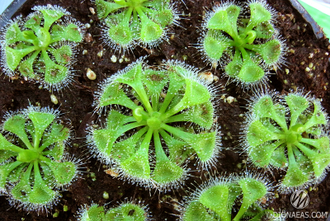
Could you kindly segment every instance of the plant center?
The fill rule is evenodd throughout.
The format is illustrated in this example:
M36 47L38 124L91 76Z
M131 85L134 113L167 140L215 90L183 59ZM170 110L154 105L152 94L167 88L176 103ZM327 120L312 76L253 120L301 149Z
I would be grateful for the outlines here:
M294 131L290 131L290 129L285 135L285 139L287 144L293 144L300 141L302 138L301 134L298 133Z
M51 41L51 37L49 32L47 30L43 29L42 30L41 28L40 33L37 33L38 39L38 44L37 46L42 50L46 50L49 45Z
M40 155L37 151L30 149L26 149L24 150L18 154L17 159L18 161L28 163L32 162L38 159Z
M158 130L160 128L162 121L160 119L160 114L159 112L156 112L152 113L150 118L147 121L147 125L154 130Z

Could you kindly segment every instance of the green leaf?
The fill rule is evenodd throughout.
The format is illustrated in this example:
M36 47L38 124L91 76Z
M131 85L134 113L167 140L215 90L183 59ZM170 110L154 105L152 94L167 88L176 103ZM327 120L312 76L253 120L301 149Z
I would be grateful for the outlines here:
M153 173L151 177L153 180L160 184L165 184L177 181L181 179L184 173L184 170L179 166L173 162L167 159L168 160L158 160L156 161L156 165L153 171Z
M34 51L35 51L35 47L33 46L28 47L23 49L14 49L8 46L7 45L5 50L6 56L6 62L9 69L13 71L15 70L25 56Z
M266 43L259 45L255 45L254 48L262 57L265 63L265 64L270 65L274 64L278 62L281 55L282 49L280 41L276 39L272 39L274 40L267 41Z
M282 143L282 141L277 141L273 143L271 143L267 142L256 146L251 146L248 150L248 154L250 159L252 160L253 164L259 167L267 167L271 161L271 158L272 160L274 150L279 147Z
M60 25L53 25L52 28L51 32L52 44L53 42L62 41L66 41L81 42L82 40L82 35L78 26L72 23L71 23L66 26Z
M0 165L0 190L6 189L5 188L5 186L8 178L10 174L15 168L22 164L22 162L14 161L15 162L10 162L3 165Z
M250 59L246 60L244 60L240 70L237 76L240 80L246 83L251 83L256 82L262 79L262 78L265 74L265 71L264 73L263 69Z
M37 57L40 52L41 51L35 51L33 54L26 59L21 62L18 68L19 72L24 76L26 76L30 78L35 78L36 75L35 74L33 67L33 65Z
M253 178L252 178L246 177L248 178L243 178L238 181L243 193L243 201L241 206L237 214L233 220L236 221L240 220L240 219L252 204L263 197L268 193L267 188L264 183Z
M159 96L162 91L167 84L169 80L169 79L168 75L163 71L157 71L150 69L146 69L148 70L144 70L144 74L141 76L141 80L145 85L147 87L147 91L148 95L156 96L157 95Z
M161 27L165 28L168 25L172 24L174 17L173 13L171 9L169 9L165 8L160 10L154 11L154 12L151 16L155 22L161 25Z
M52 145L54 146L51 150L45 151L43 151L43 154L46 156L51 156L55 160L57 161L62 159L65 147L64 143L62 142L58 142Z
M61 18L64 14L64 13L59 10L52 10L48 9L44 9L39 11L43 12L42 13L44 17L44 27L46 30L50 30L49 29L54 22Z
M196 105L191 108L190 108L181 114L175 115L170 118L166 121L167 123L172 122L188 121L191 122L195 123L204 128L209 129L212 127L213 123L213 115L214 111L212 103L209 100L208 102L198 105Z
M108 32L109 36L115 43L120 45L120 46L124 47L132 43L133 41L133 37L129 24L126 20L123 20L123 21L116 25L114 25L110 26L110 28Z
M301 130L304 131L305 131L310 128L319 125L327 125L327 120L325 116L325 115L321 109L320 105L318 105L314 100L314 110L313 114L308 120L302 127Z
M270 163L273 166L279 168L284 168L288 166L288 162L287 158L285 154L285 148L283 145L274 150L271 158Z
M317 149L320 153L327 153L329 150L329 137L325 136L326 137L321 137L317 139L303 138L302 138L300 142L303 143L308 144L312 146Z
M41 140L43 134L47 127L54 121L55 117L56 116L52 113L46 113L38 111L32 111L28 113L29 118L32 120L34 127L35 130L34 135L34 144L39 144ZM39 146L34 146L35 148L39 148Z
M238 22L231 19L235 19L235 16L228 17L228 14L226 10L220 10L216 12L215 13L207 22L207 27L208 29L212 29L221 30L226 32L231 36L233 36L237 31L238 30L233 30L233 26L232 28L231 24Z
M299 117L310 105L309 101L304 97L299 95L294 94L290 94L286 96L285 95L285 100L288 106L289 106L291 118L290 123L290 127L291 127L296 124L297 121Z
M282 181L281 186L288 187L298 187L306 183L309 179L309 175L303 172L296 163L292 163L290 162L288 169L284 178Z
M226 8L228 19L230 23L233 30L237 30L237 20L239 16L240 10L241 8L238 6L233 4L229 6L227 7L229 8Z
M180 139L175 139L175 138L171 136L163 130L160 130L160 133L167 146L169 150L169 159L179 165L185 161L193 152L193 150L191 147L190 148L186 142Z
M180 102L180 103L176 105L177 106L173 108L183 106L179 109L182 110L186 108L191 107L195 105L202 104L209 101L211 97L211 95L209 91L205 86L194 80L187 78L185 79L186 83L186 88L184 96Z
M64 65L69 63L71 59L72 53L73 55L70 45L64 45L59 48L55 49L49 49L49 50L55 58L56 62L61 65Z
M52 61L49 57L46 51L42 51L42 56L44 60L45 66L45 74L44 81L49 84L51 85L59 83L63 81L68 75L69 74L68 69L66 66L59 65Z
M133 110L137 108L138 106L129 98L127 96L123 90L120 88L122 87L120 83L118 82L112 82L110 83L104 87L103 91L99 99L99 105L100 107L104 107L113 104L119 104Z
M119 207L110 209L106 214L104 220L121 221L123 220L128 221L142 221L146 220L146 211L138 205L136 205L132 203L124 203L126 204L121 204Z
M8 152L6 151L13 152L20 152L22 149L19 147L13 144L6 140L6 139L0 132L0 150L5 150L7 154ZM7 127L8 129L8 126Z
M216 132L209 132L211 133L192 134L191 138L184 140L187 141L196 152L201 162L206 162L212 158L216 145ZM186 139L182 137L180 137L183 139Z
M268 141L277 140L279 139L278 135L274 133L264 126L262 122L259 120L253 120L255 121L251 122L248 129L246 138L250 146L255 147L256 147L267 142Z
M27 147L32 149L33 148L27 135L25 129L25 124L26 120L24 116L19 114L17 115L15 115L7 119L4 124L3 129L11 132L18 136L24 143ZM14 146L10 146L11 148L15 148ZM9 143L5 144L8 145L8 144ZM1 135L0 137L2 137Z
M121 166L125 173L131 176L141 179L149 179L150 177L150 169L148 155L148 149L146 148L141 148L140 146L140 148L134 155L122 162L121 161Z
M274 30L273 26L271 25L269 21L265 21L267 22L263 22L259 24L258 24L254 30L256 33L256 38L270 39L273 35L275 31Z
M40 148L40 149L44 149L55 143L60 143L66 140L69 136L69 129L60 124L54 123L51 126L51 130L49 134L44 134L43 138L43 142L41 147Z
M83 213L80 219L82 221L103 221L108 219L104 219L105 214L104 213L104 207L94 204Z
M271 14L261 3L257 2L249 4L250 8L251 15L250 18L249 25L255 27L259 24L263 22L269 21L271 18Z
M25 22L24 26L27 28L31 29L35 31L37 29L41 27L41 24L42 18L39 14L35 14L35 15L30 18L30 19Z
M30 164L26 171L21 175L20 180L10 191L14 199L18 200L22 202L29 202L28 197L31 191L30 181L31 170L33 165L31 164Z
M142 22L141 31L141 35L140 37L142 41L146 43L150 43L159 39L160 39L163 34L163 28L158 24L154 22L149 19L143 19Z
M28 200L30 203L42 205L46 205L54 200L56 196L56 192L46 185L39 172L40 171L36 172L35 172L33 189L32 190L28 195Z
M216 35L210 34L210 30L206 35L203 42L203 46L206 54L207 54L207 56L214 60L218 60L222 57L223 53L230 45L229 39L221 35Z
M100 19L104 18L109 14L116 11L121 8L126 7L117 3L109 2L102 0L95 0L95 3L97 11L98 18Z
M186 221L195 221L200 220L215 221L218 219L216 219L208 213L207 209L205 208L203 204L197 201L192 201L187 207L183 216L183 220Z
M240 55L238 51L236 51L234 57L232 61L226 65L225 70L226 73L229 77L236 78L239 74L242 67L243 62Z
M217 213L220 217L221 220L226 220L230 219L231 215L231 210L228 209L228 199L230 194L229 189L227 185L223 184L224 185L216 185L211 187L206 190L203 191L199 198L199 201L206 207Z
M136 151L138 146L141 145L141 138L146 132L148 128L147 127L143 127L145 128L141 129L133 135L130 137L126 139L119 142L117 142L113 144L113 148L111 154L112 157L120 162L121 162L127 159L133 155Z
M10 45L20 41L25 41L25 39L16 21L15 23L13 23L8 27L6 32L5 39L6 45Z
M71 182L75 176L77 172L77 170L76 165L72 162L64 162L48 161L50 162L45 161L46 164L48 165L52 172L56 180L56 183L59 185L65 185Z

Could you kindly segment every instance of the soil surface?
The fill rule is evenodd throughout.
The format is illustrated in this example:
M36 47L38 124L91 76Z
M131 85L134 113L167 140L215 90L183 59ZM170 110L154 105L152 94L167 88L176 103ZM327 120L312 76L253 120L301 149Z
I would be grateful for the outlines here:
M206 171L195 171L182 189L166 193L161 193L131 185L113 177L104 172L107 168L97 160L89 155L85 138L87 125L93 123L96 117L93 113L93 95L97 88L97 84L107 77L122 69L141 56L148 55L147 62L151 65L159 65L166 59L176 59L198 68L202 71L209 71L220 78L215 84L225 86L219 93L217 114L218 122L222 129L222 143L223 149L216 166L218 174L245 171L247 167L250 171L256 170L245 164L246 160L239 145L240 129L244 121L242 114L246 113L245 105L253 92L227 82L227 78L222 76L223 71L219 68L213 69L208 63L204 62L195 46L200 35L200 29L205 9L210 9L220 1L204 0L195 1L191 0L179 1L175 3L178 12L181 12L180 26L175 26L169 30L169 39L153 50L137 47L125 56L130 60L119 61L122 55L111 50L107 45L103 44L100 35L101 28L99 18L90 10L96 6L89 0L28 0L16 15L21 14L25 16L29 14L33 6L38 5L55 4L61 6L71 12L72 16L84 24L88 23L92 26L87 30L85 39L78 47L77 61L74 67L75 73L75 80L69 88L54 93L59 103L55 106L50 99L51 92L44 89L38 89L38 84L26 80L20 76L9 78L5 74L0 75L0 120L6 112L26 108L29 104L53 107L61 111L72 129L72 139L68 151L75 156L83 160L85 168L82 174L82 179L79 179L64 192L60 201L49 214L26 213L10 206L5 196L0 196L0 220L17 221L76 220L75 215L81 206L85 204L89 205L93 202L110 207L115 206L126 199L141 200L148 206L154 220L176 220L178 216L179 204L183 198L200 183L206 180L208 176L202 176ZM330 114L330 93L328 89L329 85L330 71L328 63L330 47L328 39L317 39L310 26L292 6L288 0L276 0L268 3L278 12L278 21L275 25L288 46L288 52L286 56L286 63L270 77L269 89L278 91L281 95L287 93L291 90L302 89L314 96L321 99L326 111ZM330 176L327 176L320 184L309 188L310 203L308 207L298 212L330 212ZM276 194L276 198L268 206L276 211L298 211L290 205L290 195ZM264 174L276 184L281 174L276 172L258 171ZM86 76L87 67L91 69L97 74L97 80L91 81ZM116 63L109 61L112 54L118 58ZM228 96L235 97L234 103L227 103ZM104 190L109 193L109 199L103 199ZM314 68L309 73L305 70L312 64ZM52 218L55 212L59 213L58 218ZM103 57L96 56L103 49ZM288 220L305 220L303 217ZM63 211L64 206L68 207L68 211ZM87 54L83 55L83 50L87 50Z

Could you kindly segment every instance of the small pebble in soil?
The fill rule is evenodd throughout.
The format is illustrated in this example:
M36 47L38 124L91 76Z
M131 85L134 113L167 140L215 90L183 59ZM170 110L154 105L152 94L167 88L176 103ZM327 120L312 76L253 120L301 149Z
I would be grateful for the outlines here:
M309 58L313 58L314 54L312 53L310 53L308 57Z
M86 29L88 29L92 26L88 23L85 24Z
M91 80L95 80L97 76L96 75L94 71L93 71L89 68L88 67L86 74L87 78Z
M82 54L85 55L89 52L85 49L85 51L84 49Z
M108 170L104 170L105 173L113 177L118 177L119 175L119 173L111 169L106 169Z
M103 55L103 50L102 50L98 52L97 55L97 56L101 58Z
M53 94L50 95L51 102L55 104L55 105L58 104L58 100L56 96Z
M306 72L310 72L310 68L308 67L306 67L305 70Z
M89 10L93 16L94 14L95 16L95 9L92 7L90 7Z
M117 61L117 57L114 55L112 55L110 59L112 61L110 62L116 63Z
M109 199L109 193L105 191L104 190L102 197L105 199Z
M285 70L286 74L289 74L290 70L286 68Z
M89 33L88 32L85 36L85 40L88 44L89 43L93 41L93 38L91 34Z
M199 75L200 78L206 82L204 83L211 84L213 82L214 78L212 72L208 71L204 72L201 72Z
M66 212L68 211L68 206L67 205L63 205L63 211Z
M231 104L233 102L237 100L233 97L231 96L230 96L229 95L226 99L227 103Z

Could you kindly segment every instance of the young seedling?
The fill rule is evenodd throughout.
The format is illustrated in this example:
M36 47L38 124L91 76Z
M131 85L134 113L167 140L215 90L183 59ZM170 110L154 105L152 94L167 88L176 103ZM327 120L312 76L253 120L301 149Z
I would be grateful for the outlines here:
M4 29L1 43L2 49L2 65L7 75L11 76L17 72L23 76L41 83L46 88L58 90L68 85L72 80L72 74L70 70L75 55L74 44L82 41L82 31L79 24L70 17L70 13L58 6L37 6L32 9L36 12L31 14L25 19L18 17L9 23Z
M106 27L103 32L103 36L104 42L114 49L117 50L123 50L132 49L137 44L150 48L158 45L162 40L166 38L166 28L177 21L178 16L172 5L170 4L170 0L95 0L95 2L99 19L104 20L104 26Z
M97 110L111 105L111 109L107 116L107 125L101 129L91 129L89 138L92 145L91 146L95 154L109 164L116 164L121 178L126 178L130 181L164 190L178 187L179 183L186 177L187 170L181 165L193 154L197 154L200 163L205 166L212 164L215 160L218 150L220 137L217 133L217 128L214 124L213 115L214 111L212 103L212 87L205 84L200 79L194 69L178 62L169 62L165 64L165 69L151 69L143 65L142 59L107 79L100 87L96 100Z
M307 186L321 181L325 174L330 162L330 156L329 139L327 129L328 123L327 116L318 100L305 96L300 93L289 93L288 95L278 98L269 94L263 94L258 96L251 107L251 112L248 118L247 126L243 129L244 133L244 144L249 158L255 166L263 168L272 167L286 169L286 174L282 180L280 189L284 192L289 192L298 188L306 188Z
M226 75L236 82L249 87L261 83L266 83L268 71L272 66L278 66L284 62L283 55L285 48L284 44L279 38L272 24L275 13L263 0L252 0L241 6L234 4L233 2L223 3L216 7L207 15L203 26L204 29L203 36L200 40L200 44L199 49L208 61L215 65L219 62L224 68ZM248 12L245 8L249 8Z
M105 213L104 209L105 208L96 204L91 205L89 208L85 206L85 208L81 209L79 213L78 221L119 221L125 220L130 221L130 220L135 221L145 221L149 220L150 216L148 213L148 208L140 203L128 202L126 202L121 204L117 207L110 209Z
M10 203L15 207L18 203L18 207L28 211L46 211L57 203L59 195L59 189L69 185L76 177L78 173L78 161L69 160L65 153L65 143L69 137L69 129L56 122L59 112L48 108L42 108L30 106L26 109L13 114L7 114L7 118L2 125L2 135L0 132L0 188L1 192L9 196Z
M267 200L269 193L269 184L264 179L250 175L246 175L241 177L221 178L216 178L203 185L197 190L186 201L181 218L181 220L187 221L200 220L217 221L215 220L230 221L238 221L245 217L252 217L248 220L261 220L262 215L265 215L265 210L258 206L259 201ZM234 207L236 207L236 199L241 196L241 205L235 216L232 219L232 212Z

